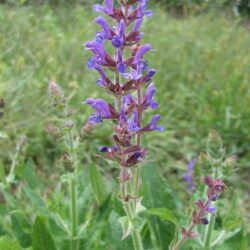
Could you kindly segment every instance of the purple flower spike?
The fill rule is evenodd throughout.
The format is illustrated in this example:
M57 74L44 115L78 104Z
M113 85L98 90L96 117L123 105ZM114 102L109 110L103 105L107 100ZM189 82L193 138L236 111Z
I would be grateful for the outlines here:
M154 95L156 91L156 87L155 87L154 83L151 83L148 87L146 91L146 94L144 98L145 104L144 108L151 107L152 109L156 109L158 107L158 103L154 101Z
M111 37L112 37L110 28L105 18L103 17L99 17L95 19L95 22L100 25L103 29L105 35L107 39L111 39Z
M101 99L97 99L89 98L86 100L86 103L92 106L97 112L97 113L91 115L89 121L91 123L102 123L103 118L109 119L107 118L112 118L112 116L108 103Z

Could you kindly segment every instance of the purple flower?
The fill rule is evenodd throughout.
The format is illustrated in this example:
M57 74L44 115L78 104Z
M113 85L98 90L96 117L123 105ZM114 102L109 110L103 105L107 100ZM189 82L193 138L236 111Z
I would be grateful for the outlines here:
M99 17L95 19L95 22L101 26L104 32L104 37L108 38L106 39L110 39L112 38L111 31L109 25L104 17Z
M107 152L105 153L110 153L112 151L111 148L110 148L106 146L102 146L98 148L100 149L98 150L100 153Z
M109 105L102 99L98 99L88 98L86 101L86 103L92 106L97 112L97 113L92 114L89 119L89 122L92 123L102 123L102 122L104 118L107 119L112 118L112 116Z
M90 41L85 44L87 50L88 49L90 50L95 54L96 58L96 62L98 62L100 64L106 64L106 52L103 46L103 44L99 43L100 42L93 40L95 41Z
M193 160L191 161L190 161L187 167L187 172L183 175L183 179L187 182L188 186L188 188L191 192L192 191L195 189L195 185L193 179L194 179L193 175L194 171L195 161Z
M202 224L206 225L210 223L209 222L207 218L202 218L201 220L201 224Z
M149 82L147 81L151 81L152 77L155 75L156 71L155 69L151 69L151 71L150 69L146 75L145 74L144 81Z
M148 0L140 0L140 2L137 9L137 18L141 18L145 15L150 17L154 14L152 13L154 12L147 10L147 4Z
M143 19L144 18L140 18L136 20L134 25L132 29L132 32L138 32L139 29L142 23Z
M140 129L138 123L139 123L138 118L138 113L136 112L135 111L129 120L128 123L128 130L131 132L138 132Z
M153 48L152 47L150 44L144 44L146 45L142 45L137 51L134 57L134 63L135 65L139 64L141 60L145 53L146 53Z
M158 107L158 103L154 101L154 95L156 91L156 87L155 87L154 83L151 83L148 87L146 91L146 92L143 103L144 103L144 108L146 109L147 107L151 107L152 109L156 109Z
M162 132L164 131L164 127L162 126L157 126L157 124L160 119L160 115L158 114L157 114L153 116L149 124L141 129L140 130L141 132L152 131L158 131Z
M207 209L208 212L212 214L215 214L217 210L218 209L214 206L210 205Z
M104 7L99 4L94 4L93 6L93 10L96 12L104 12L105 14L112 15L113 13L113 0L106 0L106 7Z
M125 25L123 18L120 22L119 27L118 34L112 38L112 43L115 48L121 48L123 45L124 41Z
M125 73L126 71L126 65L123 60L122 50L121 49L117 49L117 69L119 73Z

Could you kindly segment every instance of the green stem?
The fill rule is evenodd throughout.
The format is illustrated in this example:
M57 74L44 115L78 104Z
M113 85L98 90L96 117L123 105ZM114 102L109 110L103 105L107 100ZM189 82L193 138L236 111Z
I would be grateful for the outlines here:
M212 234L214 228L215 220L215 216L211 214L209 214L208 219L209 223L206 229L204 239L204 249L208 250L210 249ZM213 178L218 178L218 169L214 167L213 168Z
M211 241L212 233L214 227L215 221L215 217L211 214L209 214L208 219L209 223L206 232L205 230L204 244L204 248L208 250L210 249L210 245Z
M133 241L134 247L135 250L143 250L143 246L141 238L140 233L139 231L133 231L132 234Z
M78 250L77 229L78 231L78 219L77 200L77 192L75 180L75 176L73 175L71 176L70 189L71 208L71 240L70 249L73 250Z

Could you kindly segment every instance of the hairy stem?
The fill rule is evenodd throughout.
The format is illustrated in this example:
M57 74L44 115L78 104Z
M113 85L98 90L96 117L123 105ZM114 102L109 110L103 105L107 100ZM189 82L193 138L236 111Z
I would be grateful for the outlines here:
M70 184L70 190L71 208L71 240L70 249L73 250L78 250L78 240L76 239L77 237L78 223L78 219L77 200L77 191L76 186L74 173L71 177Z
M211 214L209 214L208 219L209 222L208 227L207 227L205 232L203 244L204 244L204 249L208 250L210 249L212 234L214 228L215 220L215 216ZM216 178L218 177L218 170L217 168L213 168L213 177Z
M181 247L185 242L185 241L189 239L190 238L182 237L182 239L176 243L174 247L173 246L172 250L179 250ZM189 227L187 231L187 234L190 234L192 231L195 225L193 222L192 222Z

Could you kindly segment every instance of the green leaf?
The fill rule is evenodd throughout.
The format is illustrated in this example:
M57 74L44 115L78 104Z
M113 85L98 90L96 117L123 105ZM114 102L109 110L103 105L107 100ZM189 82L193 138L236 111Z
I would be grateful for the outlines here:
M12 211L14 212L10 215L11 221L12 231L15 236L15 238L17 238L23 248L26 248L30 246L32 241L31 238L31 226L29 222L27 220L27 216L21 211Z
M90 180L91 184L94 194L96 200L99 205L101 205L106 199L108 194L106 188L107 185L106 184L103 179L103 178L99 172L94 164L90 166Z
M0 182L1 182L5 185L7 185L5 171L2 161L0 159Z
M144 206L148 209L159 208L165 208L171 211L175 211L175 205L174 198L170 189L169 190L167 184L160 173L160 169L158 165L154 164L148 164L141 167L142 187L142 192L143 198L142 202ZM163 221L158 218L158 216L148 216L147 219L148 225L150 232L151 239L154 249L168 249L169 246L174 237L175 233L175 226L172 222L168 221Z
M25 193L31 202L34 208L35 208L40 212L46 215L48 215L48 211L44 202L36 192L32 190L27 186L24 186L23 189Z
M230 208L228 209L227 213L224 217L223 222L223 228L227 231L231 231L242 226L242 218L238 211L237 203L237 199L235 195L232 200Z
M22 180L26 180L30 188L33 189L38 188L42 190L44 189L44 186L42 182L38 176L36 172L36 166L33 160L30 158L18 171L19 171L18 174L22 179Z
M44 218L43 218L39 216L36 219L33 229L32 238L33 246L33 250L56 250L56 247L53 239L50 233L50 232L46 226Z
M119 220L119 221L121 225L123 234L122 236L122 240L126 239L131 233L132 231L132 223L127 216L122 216L124 217L120 217Z
M132 237L128 237L126 240L122 241L121 242L122 234L123 234L122 231L121 225L118 220L119 220L119 216L117 213L113 212L112 212L109 218L108 236L110 247L107 249L124 250L133 249L132 241Z
M0 249L3 250L22 250L22 249L18 243L17 241L12 239L7 236L4 236L0 238Z
M159 218L163 220L172 222L173 224L177 225L178 222L172 211L166 208L154 208L152 209L148 209L146 212L149 214L158 216Z

